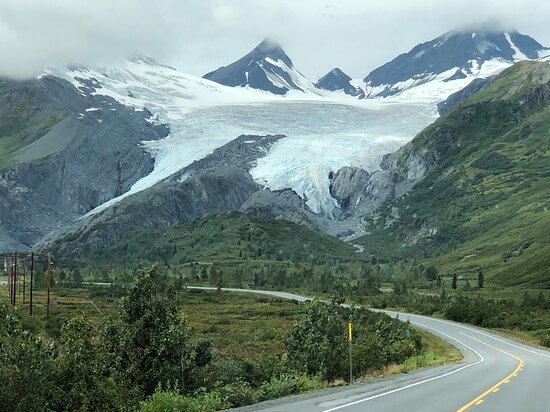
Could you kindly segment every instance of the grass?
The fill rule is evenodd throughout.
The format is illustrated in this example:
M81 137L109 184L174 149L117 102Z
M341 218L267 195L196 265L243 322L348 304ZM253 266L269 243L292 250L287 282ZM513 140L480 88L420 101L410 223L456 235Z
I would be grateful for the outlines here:
M189 325L194 329L196 338L210 339L216 352L225 357L255 358L264 354L281 355L285 353L284 342L293 324L303 313L303 306L295 301L251 294L187 289L178 294L179 307L186 315ZM75 316L84 314L99 322L117 311L119 298L101 296L89 299L87 289L53 289L51 296L51 306L49 319L45 313L46 293L42 290L34 291L34 317L28 316L28 304L18 306L18 314L24 325L35 332L44 333L50 337L57 339L61 323ZM381 370L373 371L362 379L407 372L413 369L435 366L460 360L462 356L457 349L442 339L418 329L426 348L424 354L411 358L400 365L391 365Z
M470 275L482 270L486 276L487 286L550 289L549 265L550 261L550 191L550 107L542 103L523 112L519 102L537 100L529 95L538 84L536 80L521 87L521 83L540 76L541 69L548 76L548 65L529 64L515 65L489 87L443 117L416 137L407 152L430 153L439 160L431 172L406 195L389 203L377 212L380 216L379 221L369 220L368 234L356 242L364 244L367 251L388 257L413 258L439 267L441 272ZM389 228L385 227L386 218L394 208L398 208L401 218ZM512 84L519 85L511 96L507 94Z
M310 261L318 255L325 259L357 260L358 256L353 246L327 235L312 230L306 227L283 220L260 219L235 212L207 215L190 223L162 229L148 230L132 234L97 255L82 259L81 263L102 266L127 266L129 262L151 262L162 261L172 265L183 264L190 261L236 263L250 261ZM61 243L74 240L70 237L59 242Z
M224 355L244 357L253 357L264 353L278 355L284 353L284 340L293 323L302 312L302 306L293 301L261 296L212 291L187 290L179 293L179 308L185 312L190 326L195 330L197 337L211 339L216 350ZM33 317L28 316L28 304L19 306L18 315L26 326L36 332L44 329L52 337L57 337L59 324L77 315L85 314L99 322L117 310L120 299L102 296L89 299L86 289L66 289L62 290L54 290L51 296L50 318L46 318L46 295L44 291L35 291L33 299Z
M295 302L287 300L261 296L224 292L189 290L180 294L180 306L187 315L188 321L200 336L212 340L216 349L229 356L252 357L265 353L279 355L285 352L284 341L295 320L303 313L303 307Z
M16 165L15 156L16 152L24 148L46 134L52 127L66 117L66 114L62 113L58 113L58 114L38 120L31 121L20 128L17 132L10 134L1 127L3 126L0 122L0 170Z
M420 368L433 367L445 364L455 363L463 359L463 355L457 348L446 341L438 337L419 328L415 328L417 332L421 335L423 341L427 348L423 354L409 358L399 366L400 373L405 373Z

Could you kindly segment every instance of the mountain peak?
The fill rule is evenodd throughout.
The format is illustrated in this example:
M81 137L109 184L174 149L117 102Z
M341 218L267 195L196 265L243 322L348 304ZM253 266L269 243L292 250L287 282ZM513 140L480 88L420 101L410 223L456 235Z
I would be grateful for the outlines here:
M244 57L259 61L264 59L269 58L275 61L281 60L283 62L289 67L293 67L293 64L291 60L277 41L270 37L266 37L263 41L254 48L250 53Z
M356 88L349 82L353 79L346 74L339 68L334 68L325 75L319 79L315 85L317 88L332 91L338 91L340 90L347 94L354 96L360 96L364 95L362 90Z
M333 76L344 76L348 77L340 68L336 67L337 68L333 68L330 72Z
M376 91L376 96L387 96L400 93L404 88L400 85L407 84L416 86L429 81L435 77L445 73L454 73L444 81L451 81L465 78L484 67L485 62L492 61L494 66L500 66L505 67L519 60L538 59L545 48L530 36L524 35L512 29L502 32L497 24L483 24L481 25L463 27L446 33L430 41L417 45L407 53L400 55L390 62L371 72L364 80L367 86Z
M279 43L277 41L270 37L266 37L255 49L256 50L264 52L277 51L281 51L283 50Z
M251 51L243 57L227 66L222 67L212 72L205 74L204 78L229 86L236 87L248 87L262 90L281 95L292 89L303 91L310 86L310 82L306 79L295 69L291 60L281 47L278 42L268 36Z

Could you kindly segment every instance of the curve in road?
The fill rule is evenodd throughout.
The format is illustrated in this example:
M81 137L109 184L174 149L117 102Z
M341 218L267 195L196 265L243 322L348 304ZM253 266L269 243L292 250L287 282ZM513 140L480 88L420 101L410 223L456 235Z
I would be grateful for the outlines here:
M550 352L493 333L482 329L450 321L423 316L391 311L383 311L391 316L398 317L441 337L458 347L464 353L464 361L457 364L419 370L412 373L394 376L369 383L361 383L267 402L240 409L276 412L357 412L361 411L384 412L404 411L408 412L477 411L550 412ZM253 293L300 301L310 300L310 298L290 293L271 291L228 288L221 288L225 291ZM188 287L199 289L216 289L205 287Z

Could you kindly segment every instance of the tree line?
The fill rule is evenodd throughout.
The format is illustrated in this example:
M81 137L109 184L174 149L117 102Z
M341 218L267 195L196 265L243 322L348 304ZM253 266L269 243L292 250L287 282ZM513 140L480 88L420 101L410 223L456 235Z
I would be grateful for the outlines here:
M182 311L178 309L177 285L156 266L139 273L135 283L120 300L119 308L114 314L96 321L86 316L76 316L62 323L57 337L51 337L43 330L31 330L22 323L11 308L0 304L0 401L4 409L15 411L40 410L72 411L139 410L171 410L208 411L243 405L324 386L326 382L347 377L346 334L345 322L352 320L355 324L356 343L353 353L357 374L363 374L392 363L398 363L421 352L423 348L421 338L406 324L379 313L341 308L336 300L331 303L315 301L304 304L304 314L290 331L285 343L287 352L284 356L267 355L252 359L225 357L215 351L210 341L204 339L190 328Z

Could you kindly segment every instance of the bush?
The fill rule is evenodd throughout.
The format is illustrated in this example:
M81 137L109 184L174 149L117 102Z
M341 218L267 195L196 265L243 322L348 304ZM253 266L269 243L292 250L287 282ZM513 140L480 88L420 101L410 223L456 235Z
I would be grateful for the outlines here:
M141 402L139 412L211 412L222 409L225 406L217 394L213 393L194 398L181 396L176 390L163 390L158 386L154 393L146 400Z
M250 384L241 380L234 382L234 383L223 386L215 391L219 396L225 405L233 407L245 406L254 403L253 393L253 389L251 388Z
M539 341L542 346L550 348L550 333L545 335L540 336Z
M257 391L254 397L255 402L278 398L301 392L300 391L300 383L296 377L297 376L289 376L283 375L283 376L274 378L270 381L263 384L260 387Z

